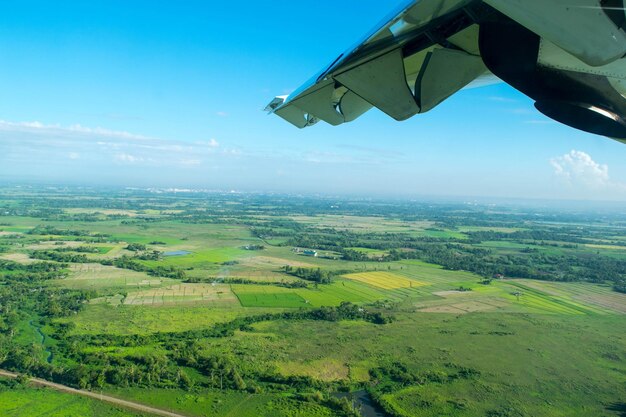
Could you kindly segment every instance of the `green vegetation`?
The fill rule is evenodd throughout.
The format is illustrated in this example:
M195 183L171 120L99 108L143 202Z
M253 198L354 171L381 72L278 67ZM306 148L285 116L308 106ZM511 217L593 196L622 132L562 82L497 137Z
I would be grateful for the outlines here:
M0 415L7 417L34 416L58 417L77 416L110 417L137 417L146 415L116 408L92 399L85 398L66 393L62 393L46 388L34 388L12 381L0 379Z
M359 411L344 393L371 397L378 408L391 416L432 417L618 416L624 411L626 375L626 220L623 215L435 204L344 201L240 195L148 193L140 191L86 195L84 190L58 196L53 190L0 190L0 291L0 367L77 387L104 392L193 416L357 416ZM89 400L12 382L0 382L0 414L14 416L45 415L136 415Z

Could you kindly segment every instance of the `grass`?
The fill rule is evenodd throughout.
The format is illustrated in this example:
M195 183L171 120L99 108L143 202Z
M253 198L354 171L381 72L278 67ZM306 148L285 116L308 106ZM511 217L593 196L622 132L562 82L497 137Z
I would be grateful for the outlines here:
M236 247L222 247L205 250L195 251L187 255L166 257L161 261L144 261L145 264L153 266L159 265L185 267L201 267L207 264L220 264L228 261L232 261L245 256L250 256L250 251L246 251Z
M520 298L523 303L532 307L562 314L599 314L607 312L607 310L583 304L567 297L558 296L554 296L535 288L516 282L509 282L509 284L519 289L523 295Z
M626 313L626 305L623 295L612 290L610 287L587 283L558 283L542 281L528 280L513 280L519 284L539 290L547 294L583 304L587 307L595 308L606 313Z
M263 342L246 345L247 355L255 356L257 361L273 361L281 372L317 376L326 368L325 373L356 381L368 378L368 369L398 361L416 373L437 372L455 373L459 366L478 371L476 378L411 386L386 394L385 398L406 415L420 417L450 416L481 417L509 407L524 413L508 415L567 417L572 416L608 415L605 409L609 404L624 402L623 382L626 371L626 341L626 324L620 316L578 315L501 314L488 316L478 315L407 313L397 315L397 321L383 327L361 322L267 322L253 325L255 331L264 336ZM347 366L349 373L339 372Z
M179 412L201 417L330 417L334 415L329 409L314 403L310 403L295 401L287 396L280 394L252 394L237 392L204 390L191 392L171 389L124 389L113 392L117 396L150 404L157 407L172 408Z
M165 285L170 285L177 282L171 279L155 277L150 276L145 273L92 263L75 264L70 267L71 272L67 278L56 282L57 285L63 286L68 288L85 289L104 289L117 288L126 291L136 288L151 287L159 287Z
M348 280L340 280L328 285L320 285L316 288L299 289L295 291L314 307L329 306L337 306L343 302L364 303L390 298L388 294L384 292L356 282Z
M76 328L71 332L75 334L97 334L104 333L125 335L136 334L148 334L158 332L171 332L201 329L210 327L216 323L228 321L245 314L254 314L256 310L250 309L244 313L240 306L231 303L227 305L221 305L219 309L209 305L164 305L156 307L148 306L123 306L115 307L105 304L89 305L77 315L58 321L75 323Z
M237 296L242 306L246 307L295 308L309 306L305 300L293 290L279 287L258 285L232 285L232 289Z
M248 293L238 294L238 297L241 303L244 307L268 307L291 308L307 307L308 306L306 302L302 297L295 293L275 293L260 292L256 293Z
M354 250L363 253L367 255L371 258L379 258L385 256L389 252L384 250L379 250L367 248L355 247L351 247L349 248L345 248L347 249Z
M365 303L386 299L394 298L393 294L361 283L349 280L339 280L330 284L321 284L316 287L301 288L293 289L273 286L249 284L241 285L232 285L233 290L244 307L273 307L291 308L306 307L339 306L342 302Z
M32 416L63 417L85 416L96 417L138 417L147 415L125 410L91 399L56 391L46 388L37 388L21 386L10 390L0 389L0 414L4 417L28 417Z

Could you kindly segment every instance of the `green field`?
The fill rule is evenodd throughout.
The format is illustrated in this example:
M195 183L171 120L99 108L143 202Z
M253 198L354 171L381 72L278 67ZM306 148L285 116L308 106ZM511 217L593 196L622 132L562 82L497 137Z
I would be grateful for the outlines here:
M181 390L173 390L153 389L149 390L133 389L116 391L115 395L160 407L167 408L176 403L176 409L191 416L206 417L291 417L332 417L333 413L327 408L311 403L303 403L292 399L286 396L282 396L229 392L225 393L212 391L189 392Z
M93 417L146 417L149 415L132 412L111 406L96 400L80 397L70 394L58 392L47 388L20 387L10 389L5 387L0 389L0 415L7 417L35 416L58 417L88 416ZM7 381L0 379L0 384Z

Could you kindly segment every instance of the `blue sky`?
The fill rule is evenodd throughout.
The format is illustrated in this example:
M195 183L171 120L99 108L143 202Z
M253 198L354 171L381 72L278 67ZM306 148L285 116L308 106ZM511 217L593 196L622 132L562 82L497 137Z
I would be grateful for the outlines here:
M268 2L144 1L39 1L19 0L0 3L0 180L244 190L385 196L450 195L575 199L626 199L626 146L608 139L586 134L550 121L535 111L530 100L503 84L461 92L431 112L398 124L374 109L355 122L335 128L322 124L301 131L261 110L273 96L291 92L375 25L394 6L381 1L319 1L314 4L281 0Z

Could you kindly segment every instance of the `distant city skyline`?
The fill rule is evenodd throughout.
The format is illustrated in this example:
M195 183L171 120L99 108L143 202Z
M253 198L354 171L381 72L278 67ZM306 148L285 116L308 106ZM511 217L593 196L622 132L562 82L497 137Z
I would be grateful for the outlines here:
M54 3L33 0L0 4L0 35L4 42L0 58L0 182L41 182L124 186L229 189L245 191L367 195L385 197L419 195L626 201L626 145L571 129L545 118L535 110L531 100L504 84L462 91L429 113L398 123L374 109L357 121L335 128L321 124L301 131L260 111L274 95L289 93L367 31L391 9L393 5L367 0L355 7L353 2L319 2L315 7L284 1L265 3L246 1L225 3L217 7L198 1L162 3L107 1Z

